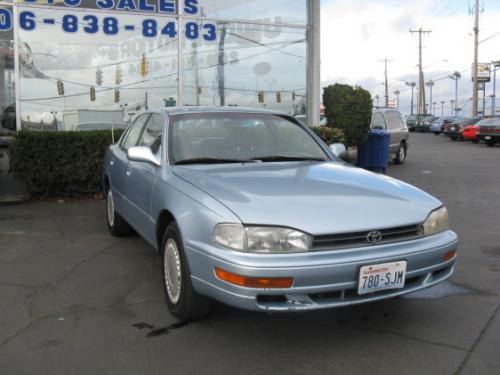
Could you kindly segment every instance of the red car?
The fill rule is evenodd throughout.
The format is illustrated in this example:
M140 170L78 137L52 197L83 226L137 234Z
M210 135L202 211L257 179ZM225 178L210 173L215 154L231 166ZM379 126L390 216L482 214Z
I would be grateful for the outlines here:
M470 140L474 143L478 143L479 141L478 137L477 139L477 134L479 127L476 125L468 125L470 126L466 126L463 128L462 137L466 140Z

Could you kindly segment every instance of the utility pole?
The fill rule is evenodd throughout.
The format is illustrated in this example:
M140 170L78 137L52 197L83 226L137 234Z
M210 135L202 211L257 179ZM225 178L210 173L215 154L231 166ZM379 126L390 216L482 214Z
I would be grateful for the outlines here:
M475 14L474 37L474 51L473 74L473 95L472 112L472 116L475 117L477 116L478 108L478 66L479 32L479 11L480 13L479 4L479 0L475 0Z
M432 92L433 94L433 88L435 84L436 83L432 80L429 80L426 84L429 88L430 92L429 103L429 109L432 113L431 106L433 102L433 97Z
M492 116L495 116L496 114L496 85L497 75L497 71L500 67L500 60L498 61L494 61L492 62L493 66L493 72L494 70L493 79L493 89L492 108Z
M441 101L442 110L441 115L442 118L444 115L444 107L445 101Z
M389 101L388 82L388 62L394 61L387 58L383 59L385 60L379 60L379 62L384 62L385 66L385 70L384 73L385 77L385 81L384 85L385 87L385 106L386 108L389 107Z
M226 23L222 23L221 33L219 43L218 69L218 86L220 101L220 106L225 106L225 71L224 52L225 48L226 28Z
M421 28L418 30L410 30L410 33L419 33L419 66L418 64L419 70L419 97L418 114L426 114L426 108L425 89L423 68L422 45L422 34L429 34L433 31L429 30L424 30Z
M434 102L432 103L433 105L433 113L432 113L435 117L436 111L436 104L438 103Z

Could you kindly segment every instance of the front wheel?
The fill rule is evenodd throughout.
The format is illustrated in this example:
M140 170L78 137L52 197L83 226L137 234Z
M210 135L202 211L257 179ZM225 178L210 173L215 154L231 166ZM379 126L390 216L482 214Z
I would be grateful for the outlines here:
M405 162L407 154L407 148L406 143L402 142L401 142L397 152L394 161L397 164L402 164Z
M105 200L106 206L106 215L108 228L110 232L113 236L120 237L128 236L133 234L134 232L132 228L115 209L114 198L111 187L106 192L106 196Z
M210 312L211 306L211 301L208 297L198 294L194 289L191 282L191 276L178 227L174 224L170 224L165 231L162 244L162 266L164 285L164 292L168 308L172 314L182 320L188 321L200 319L206 316Z

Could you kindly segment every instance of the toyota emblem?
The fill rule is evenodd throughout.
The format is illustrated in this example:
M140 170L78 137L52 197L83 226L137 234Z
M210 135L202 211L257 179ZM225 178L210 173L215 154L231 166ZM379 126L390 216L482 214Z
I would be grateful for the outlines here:
M381 241L383 237L382 233L379 231L373 231L369 233L368 234L366 237L367 242L371 244L375 244L381 242Z

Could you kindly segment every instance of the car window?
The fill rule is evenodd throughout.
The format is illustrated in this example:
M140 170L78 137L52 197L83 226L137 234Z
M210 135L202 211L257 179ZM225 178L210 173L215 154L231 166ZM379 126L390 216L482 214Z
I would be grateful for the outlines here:
M405 127L404 122L399 112L395 111L387 111L386 113L386 117L389 129L394 130L396 130L401 129Z
M374 113L372 121L372 129L386 129L386 123L383 114L379 112L375 112L377 113Z
M150 114L144 114L139 117L136 120L132 125L126 136L121 144L121 146L124 150L128 150L131 146L136 146L143 126L148 118Z
M150 118L142 133L141 137L139 141L139 146L150 147L154 154L158 153L161 145L162 125L163 124L161 115L157 114L153 114Z

